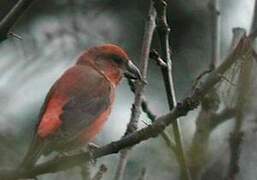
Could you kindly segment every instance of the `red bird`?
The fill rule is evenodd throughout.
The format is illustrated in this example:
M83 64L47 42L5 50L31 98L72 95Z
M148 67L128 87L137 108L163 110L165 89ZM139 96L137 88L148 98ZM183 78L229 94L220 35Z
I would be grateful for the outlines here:
M111 111L116 88L125 73L129 74L129 76L137 79L141 79L141 75L137 67L132 62L125 51L118 46L110 44L90 48L81 54L75 65L68 69L55 83L51 88L42 107L39 117L39 121L36 127L33 140L31 145L21 165L24 168L32 167L41 155L54 151L66 151L74 149L78 146L86 144L95 137L102 128L108 117Z

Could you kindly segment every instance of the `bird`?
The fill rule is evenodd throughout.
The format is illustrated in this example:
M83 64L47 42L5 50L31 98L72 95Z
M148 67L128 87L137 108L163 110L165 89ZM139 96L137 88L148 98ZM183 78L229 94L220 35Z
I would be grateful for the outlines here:
M128 77L135 80L139 80L143 81L140 71L134 63L130 59L126 51L118 45L110 44L105 44L89 48L79 55L75 64L64 72L61 76L52 86L49 91L41 108L34 131L32 141L20 165L23 168L32 168L37 162L42 155L46 155L52 152L68 152L72 150L86 145L101 131L111 112L115 96L115 91L124 76Z

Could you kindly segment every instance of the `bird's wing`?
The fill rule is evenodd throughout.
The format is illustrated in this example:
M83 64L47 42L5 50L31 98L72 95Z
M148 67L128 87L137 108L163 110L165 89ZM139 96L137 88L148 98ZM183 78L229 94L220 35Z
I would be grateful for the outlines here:
M54 87L51 91L46 100L42 113L41 122L39 123L37 132L39 136L43 137L47 137L51 135L60 137L61 138L71 137L75 136L90 125L95 120L104 112L108 109L111 104L112 88L109 82L93 69L89 67L88 68L81 66L74 66L74 67L65 72L63 76L55 83Z

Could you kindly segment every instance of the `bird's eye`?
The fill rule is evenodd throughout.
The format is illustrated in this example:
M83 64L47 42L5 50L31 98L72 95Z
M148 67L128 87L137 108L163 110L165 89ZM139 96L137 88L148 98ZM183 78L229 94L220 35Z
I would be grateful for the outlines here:
M124 61L123 59L117 56L112 56L112 60L117 64L119 65L123 65Z

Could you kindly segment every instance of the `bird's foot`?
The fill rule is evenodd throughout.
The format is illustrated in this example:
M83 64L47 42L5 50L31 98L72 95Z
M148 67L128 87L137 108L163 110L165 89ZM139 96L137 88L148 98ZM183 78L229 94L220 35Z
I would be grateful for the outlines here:
M90 161L92 165L96 165L96 159L94 157L94 151L100 147L100 146L94 143L89 143L87 144L86 153L87 151L90 155L90 157L92 157ZM83 149L82 150L83 152Z
M87 145L88 147L88 151L93 151L99 148L100 146L94 143L89 143Z

